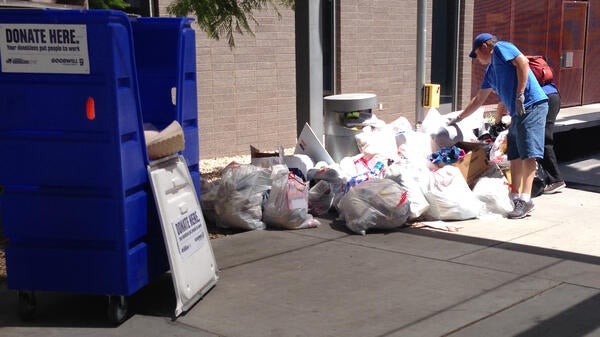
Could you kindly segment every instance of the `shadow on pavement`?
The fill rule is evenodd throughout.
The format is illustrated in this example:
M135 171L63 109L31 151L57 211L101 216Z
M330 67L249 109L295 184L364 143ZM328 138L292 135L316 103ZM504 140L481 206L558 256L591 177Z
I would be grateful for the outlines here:
M400 230L406 234L411 235L424 236L439 239L481 246L507 250L555 258L565 260L575 261L584 263L600 265L600 257L598 256L584 254L567 251L553 249L534 246L514 243L470 236L458 235L451 233L410 228L404 228Z
M561 337L568 336L573 337L588 336L600 326L600 294L599 294L586 299L550 318L542 320L533 327L513 336L516 337L536 337L540 336L549 337Z
M34 320L24 321L18 315L18 292L6 289L6 283L0 285L0 296L3 300L0 304L0 326L25 327L34 327L105 328L116 327L107 319L107 296L83 294L72 294L48 292L35 292L37 304ZM167 273L154 280L128 298L129 311L131 315L143 315L173 319L175 307L175 295L171 275Z

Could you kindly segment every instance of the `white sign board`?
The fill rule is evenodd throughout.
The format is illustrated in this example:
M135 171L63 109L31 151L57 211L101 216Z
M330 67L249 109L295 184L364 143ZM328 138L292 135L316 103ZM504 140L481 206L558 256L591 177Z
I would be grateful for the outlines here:
M151 185L154 195L166 248L177 300L175 311L175 317L190 308L216 284L218 278L216 261L210 243L206 226L193 182L190 175L185 159L181 156L174 156L151 162L148 169Z
M49 73L72 74L90 74L90 68L88 50L87 31L85 25L53 24L0 24L0 51L1 71L7 73Z

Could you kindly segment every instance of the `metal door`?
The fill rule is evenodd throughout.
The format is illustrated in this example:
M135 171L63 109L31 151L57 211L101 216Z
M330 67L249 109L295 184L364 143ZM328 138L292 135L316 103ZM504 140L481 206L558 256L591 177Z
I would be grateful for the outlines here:
M600 81L597 80L600 78L600 62L598 62L598 58L600 55L600 44L597 43L600 41L600 2L596 1L589 2L587 28L584 67L583 90L583 104L590 104L600 102Z
M561 38L561 46L559 79L561 94L561 106L573 106L582 104L583 82L583 69L585 54L585 43L588 7L588 3L580 1L563 1L563 8Z

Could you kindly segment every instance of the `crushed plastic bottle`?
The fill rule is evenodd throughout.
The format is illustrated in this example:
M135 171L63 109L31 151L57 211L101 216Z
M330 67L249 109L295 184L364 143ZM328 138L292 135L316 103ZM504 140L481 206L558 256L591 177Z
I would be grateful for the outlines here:
M382 171L384 167L384 165L382 162L378 161L374 166L374 167L371 172L374 176L378 177L380 176Z

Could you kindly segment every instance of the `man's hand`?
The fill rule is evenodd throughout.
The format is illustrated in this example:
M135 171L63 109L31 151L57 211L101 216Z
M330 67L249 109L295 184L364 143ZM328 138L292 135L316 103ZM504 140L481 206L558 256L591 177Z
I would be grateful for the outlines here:
M459 115L453 118L448 118L447 123L447 125L455 125L463 119Z
M515 103L515 107L517 115L522 116L525 114L525 110L524 103L525 100L524 93L521 93L517 95Z

